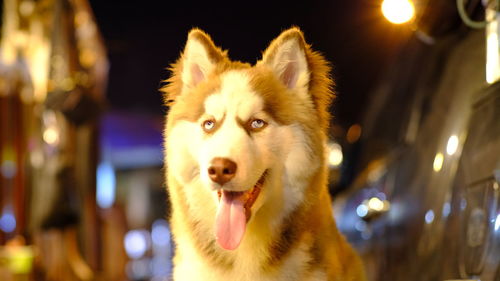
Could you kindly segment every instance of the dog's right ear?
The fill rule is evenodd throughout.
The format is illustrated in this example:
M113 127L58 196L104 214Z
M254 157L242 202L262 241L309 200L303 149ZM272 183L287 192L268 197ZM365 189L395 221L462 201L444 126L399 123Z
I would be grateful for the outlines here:
M192 29L189 33L186 45L182 55L182 74L181 78L184 85L189 88L192 88L207 78L210 73L223 58L224 54L220 49L216 47L210 37L202 31L198 29Z
M193 88L201 82L204 81L220 62L226 58L226 52L216 47L209 35L199 29L195 28L189 32L187 42L179 60L170 68L172 72L172 76L165 82L169 83L161 89L166 95L166 104L168 105L174 102L177 96Z

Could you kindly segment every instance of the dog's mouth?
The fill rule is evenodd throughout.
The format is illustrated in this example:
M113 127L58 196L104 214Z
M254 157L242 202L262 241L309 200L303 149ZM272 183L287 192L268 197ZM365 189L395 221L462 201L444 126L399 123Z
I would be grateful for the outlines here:
M246 224L250 219L252 214L251 209L258 197L266 179L267 171L265 171L254 186L250 190L238 192L225 190L218 190L219 205L217 211L215 229L216 239L221 247L228 250L233 250L238 247L243 237L246 228Z

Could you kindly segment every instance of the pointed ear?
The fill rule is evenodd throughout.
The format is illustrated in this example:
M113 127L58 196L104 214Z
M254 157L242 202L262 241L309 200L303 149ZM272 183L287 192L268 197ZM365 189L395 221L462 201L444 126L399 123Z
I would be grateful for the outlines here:
M309 69L306 54L306 50L307 46L302 33L298 28L290 28L279 35L276 39L272 41L269 47L264 52L262 62L271 68L284 85L290 89L294 89L307 87L309 82Z
M199 29L192 29L189 33L186 45L182 55L182 66L181 77L184 87L192 88L207 78L210 73L215 67L224 57L224 52L217 48L209 36Z

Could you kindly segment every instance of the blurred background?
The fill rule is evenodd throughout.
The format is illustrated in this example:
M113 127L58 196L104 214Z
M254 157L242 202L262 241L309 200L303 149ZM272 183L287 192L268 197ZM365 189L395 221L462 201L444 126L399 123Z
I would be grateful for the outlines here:
M498 0L400 0L211 2L59 0L3 0L1 8L0 67L0 281L21 280L169 280L172 250L167 219L169 208L164 182L162 136L163 118L168 111L158 90L169 74L165 67L176 60L184 46L188 30L197 26L211 35L218 46L228 49L231 59L255 63L269 42L283 30L293 25L299 26L315 50L322 52L333 65L337 96L331 109L334 116L330 133L330 190L338 226L362 256L370 280L469 280L500 281L500 275L500 51L499 47L500 19Z

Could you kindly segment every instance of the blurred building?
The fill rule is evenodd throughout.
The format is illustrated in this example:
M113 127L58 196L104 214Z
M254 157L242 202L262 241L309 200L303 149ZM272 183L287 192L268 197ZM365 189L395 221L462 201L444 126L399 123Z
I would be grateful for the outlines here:
M99 234L100 228L96 205L96 170L98 158L98 117L103 106L108 70L106 51L88 3L84 0L4 0L3 4L2 31L0 45L0 237L0 280L94 280L94 271L101 267Z

